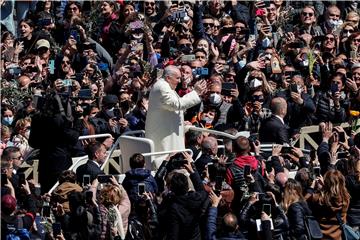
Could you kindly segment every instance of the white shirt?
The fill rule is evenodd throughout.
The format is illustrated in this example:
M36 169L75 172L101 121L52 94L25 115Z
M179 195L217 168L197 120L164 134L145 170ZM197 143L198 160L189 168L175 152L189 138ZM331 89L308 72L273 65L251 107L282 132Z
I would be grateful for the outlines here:
M282 118L279 116L274 114L274 116L278 118L278 120L279 118L283 125L284 123L285 125L283 118Z

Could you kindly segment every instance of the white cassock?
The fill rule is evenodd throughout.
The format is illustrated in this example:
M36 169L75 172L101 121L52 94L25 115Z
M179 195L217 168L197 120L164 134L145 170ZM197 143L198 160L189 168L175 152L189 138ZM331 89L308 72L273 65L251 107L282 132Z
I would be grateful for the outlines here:
M178 96L177 91L172 90L168 82L163 79L159 79L153 86L150 92L149 101L149 106L146 119L145 132L145 137L153 140L156 152L185 149L184 134L184 116L183 111L200 103L202 101L196 91L192 91L182 97ZM160 166L164 158L157 157L155 163L156 169Z

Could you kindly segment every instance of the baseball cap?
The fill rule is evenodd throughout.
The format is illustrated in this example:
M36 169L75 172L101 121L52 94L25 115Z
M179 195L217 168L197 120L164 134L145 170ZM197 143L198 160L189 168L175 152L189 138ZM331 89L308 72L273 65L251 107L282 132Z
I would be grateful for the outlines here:
M45 47L49 49L50 49L50 45L49 41L48 41L45 39L41 39L37 41L35 45L35 47L38 51L39 48Z

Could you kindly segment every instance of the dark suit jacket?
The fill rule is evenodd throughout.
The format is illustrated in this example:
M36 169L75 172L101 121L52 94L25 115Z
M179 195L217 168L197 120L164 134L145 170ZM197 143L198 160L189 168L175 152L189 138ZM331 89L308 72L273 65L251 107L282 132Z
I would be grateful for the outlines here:
M78 184L81 185L83 181L83 175L90 175L90 179L91 183L94 179L96 179L99 174L105 174L100 168L100 167L96 165L94 161L90 160L89 159L86 163L78 167L76 172Z
M259 138L262 143L275 143L279 144L290 143L289 138L288 131L288 127L284 124L281 121L281 120L274 115L273 115L269 118L264 120L261 125L259 132Z

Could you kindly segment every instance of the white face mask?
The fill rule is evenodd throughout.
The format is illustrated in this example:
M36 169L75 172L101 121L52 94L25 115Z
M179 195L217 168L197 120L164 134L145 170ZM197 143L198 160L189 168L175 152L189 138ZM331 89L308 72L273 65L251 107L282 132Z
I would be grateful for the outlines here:
M262 86L262 81L258 80L260 79L255 78L251 80L249 84L250 88L254 89L259 87Z
M221 103L221 97L220 95L216 93L211 93L213 94L210 94L209 100L211 104L217 105Z
M305 67L309 66L309 60L307 59L300 62L301 67L302 66Z
M341 20L335 20L329 19L331 20L328 20L329 25L333 28L336 28L343 24L343 21Z
M26 130L25 134L24 135L26 139L29 139L30 133L31 130Z

